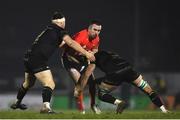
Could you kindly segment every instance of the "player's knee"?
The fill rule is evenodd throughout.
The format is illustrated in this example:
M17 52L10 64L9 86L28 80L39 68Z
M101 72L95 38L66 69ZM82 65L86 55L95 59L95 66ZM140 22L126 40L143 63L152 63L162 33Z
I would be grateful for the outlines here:
M48 82L47 80L43 86L46 86L52 89L53 91L55 87L55 84L53 80L49 80Z
M55 88L55 83L53 81L52 90L56 89Z
M54 90L55 86L55 85L54 81L52 81L49 87L53 90Z
M148 84L146 80L145 82L142 78L142 76L141 76L136 80L135 79L134 84L138 87L140 87L138 88L144 92L144 93L148 94L152 92L153 91L149 84Z
M79 72L74 68L73 68L69 69L69 71L70 73L75 75L79 75Z

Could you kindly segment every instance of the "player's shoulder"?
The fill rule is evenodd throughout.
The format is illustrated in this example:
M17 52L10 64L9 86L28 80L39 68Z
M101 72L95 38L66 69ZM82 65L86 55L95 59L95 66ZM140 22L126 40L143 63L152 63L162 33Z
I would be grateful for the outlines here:
M88 30L86 29L84 29L78 32L80 35L84 35L88 34Z
M51 24L53 23L49 24L46 28L46 30L49 30L47 31L54 33L52 32L57 33L59 33L57 34L65 32L67 33L67 30L58 26L55 24Z
M87 33L87 29L84 29L74 34L73 37L75 39L79 38L83 38L87 36L88 32Z

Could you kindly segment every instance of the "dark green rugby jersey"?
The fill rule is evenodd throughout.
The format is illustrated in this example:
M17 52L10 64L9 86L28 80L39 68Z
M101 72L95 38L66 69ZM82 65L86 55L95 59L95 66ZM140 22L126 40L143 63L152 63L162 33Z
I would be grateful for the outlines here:
M28 50L29 58L30 59L34 61L37 60L43 61L47 61L50 57L55 51L59 46L62 43L64 35L68 34L67 31L66 31L62 28L54 24L50 24L46 29L39 34L33 43L31 47L32 48Z
M107 74L111 74L116 72L120 70L130 66L130 64L125 60L118 55L118 54L106 51L100 51L95 54L96 59L95 63L98 68Z

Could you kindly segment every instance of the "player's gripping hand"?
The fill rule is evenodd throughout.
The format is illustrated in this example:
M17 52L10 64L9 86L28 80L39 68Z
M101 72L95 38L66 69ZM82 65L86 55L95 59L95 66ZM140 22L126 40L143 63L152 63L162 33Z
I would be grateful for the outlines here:
M95 57L93 53L89 52L86 52L85 57L86 55L87 59L89 59L91 61L95 61Z

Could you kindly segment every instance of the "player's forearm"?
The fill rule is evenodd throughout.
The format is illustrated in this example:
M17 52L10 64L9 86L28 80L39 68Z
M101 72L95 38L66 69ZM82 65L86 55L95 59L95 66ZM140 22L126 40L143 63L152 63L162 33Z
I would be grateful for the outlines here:
M80 44L79 44L72 39L69 35L65 35L67 36L64 36L63 41L70 47L81 53L86 56L87 52L87 51L80 46Z
M87 51L80 46L77 42L73 41L72 42L70 46L71 47L77 51L83 54L84 55L88 54L87 53Z

